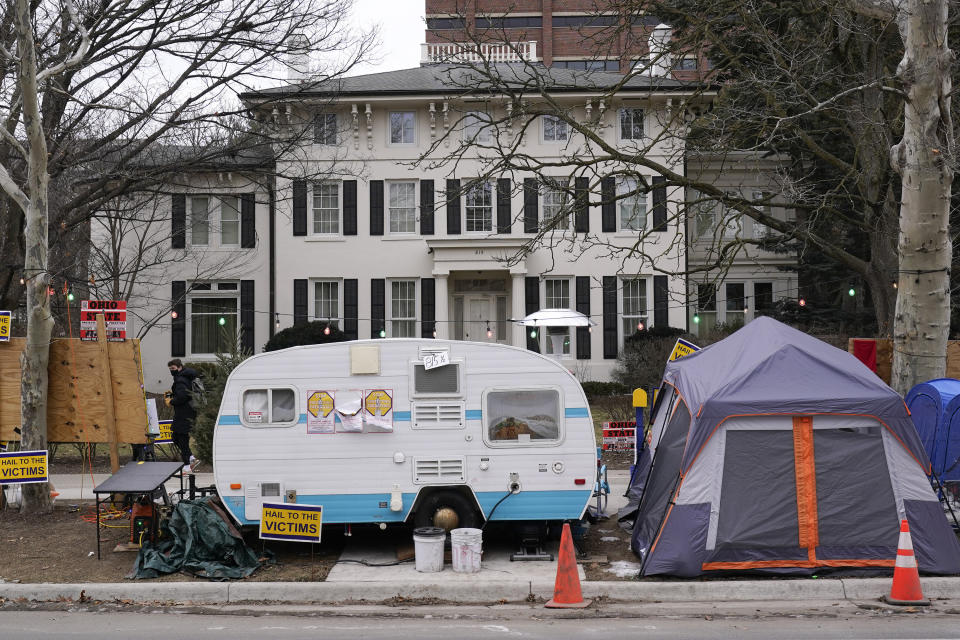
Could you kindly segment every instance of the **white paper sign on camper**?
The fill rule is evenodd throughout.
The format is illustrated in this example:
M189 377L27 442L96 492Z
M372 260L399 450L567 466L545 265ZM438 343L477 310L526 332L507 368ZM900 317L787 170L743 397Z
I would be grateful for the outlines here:
M428 352L423 355L424 369L429 370L450 364L450 357L448 351L440 351L436 352Z
M340 425L339 431L349 433L361 433L363 430L363 399L364 395L362 390L343 390L336 393L335 413L339 417Z

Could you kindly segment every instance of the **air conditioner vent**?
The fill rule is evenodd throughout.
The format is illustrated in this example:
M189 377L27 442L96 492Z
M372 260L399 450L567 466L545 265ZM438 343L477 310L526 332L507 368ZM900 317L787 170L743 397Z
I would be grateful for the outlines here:
M465 425L464 415L464 403L414 403L412 409L412 428L419 429L461 428Z
M465 482L464 472L465 462L464 457L447 457L443 458L416 458L414 465L414 482L418 484L459 484Z

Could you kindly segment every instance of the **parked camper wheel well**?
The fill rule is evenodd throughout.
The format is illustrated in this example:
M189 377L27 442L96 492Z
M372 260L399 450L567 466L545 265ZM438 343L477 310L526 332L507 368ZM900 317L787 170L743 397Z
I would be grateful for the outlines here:
M441 487L426 487L421 490L413 509L413 522L416 527L437 526L450 530L457 528L476 528L482 523L483 519L478 507L476 499L469 488L465 486L445 486Z

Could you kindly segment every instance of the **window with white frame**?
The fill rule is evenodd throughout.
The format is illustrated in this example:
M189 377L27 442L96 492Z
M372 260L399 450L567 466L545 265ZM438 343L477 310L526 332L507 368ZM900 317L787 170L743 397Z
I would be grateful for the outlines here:
M557 116L549 115L543 115L542 120L543 142L563 142L568 140L569 134L568 123Z
M621 108L619 112L620 136L620 140L641 140L644 136L644 110L640 108Z
M239 199L235 196L222 196L219 198L220 206L220 245L225 247L228 246L238 246L240 243L240 224Z
M338 234L340 230L340 182L316 182L313 186L313 209L312 226L313 234Z
M570 213L568 205L568 185L566 179L560 178L545 179L541 192L542 196L543 226L547 228L566 230L570 228Z
M389 139L391 144L415 144L416 140L416 115L414 111L389 112Z
M236 339L238 324L238 312L237 285L235 281L222 283L197 283L192 285L188 300L190 332L190 352L197 355L223 353L228 351Z
M694 322L698 335L704 336L714 329L718 321L717 316L716 285L713 283L701 283L697 285L697 304L694 317Z
M683 57L676 60L673 68L677 71L696 71L698 67L697 57Z
M314 320L319 321L324 321L337 328L339 324L339 311L340 307L339 292L339 281L314 281Z
M416 337L416 280L393 280L391 284L391 337Z
M480 144L490 144L493 140L493 131L490 117L487 113L479 111L468 111L463 118L463 133L464 141Z
M210 238L210 198L206 196L194 196L190 198L190 213L191 245L196 246L208 246Z
M570 309L570 279L546 279L545 284L545 308L554 309ZM550 355L571 355L571 335L569 326L546 327L546 353Z
M754 312L755 316L768 315L772 315L775 309L774 306L773 282L753 282L754 292Z
M742 213L732 206L722 205L720 209L722 213L722 237L729 238L740 237L742 230ZM725 191L727 196L733 198L739 198L740 194L735 191Z
M646 227L647 207L647 193L638 189L638 181L634 178L625 177L618 180L617 187L619 199L617 204L618 212L618 229L622 231L641 231Z
M475 182L467 187L465 194L465 226L467 232L491 232L493 228L493 191L492 182Z
M388 189L389 229L391 233L416 233L416 182L389 182Z
M745 320L747 303L745 293L745 283L725 283L725 324L732 326L743 325Z
M706 240L712 237L716 228L720 204L716 201L696 190L691 189L687 207L689 217L693 220L694 226L693 232L696 239Z
M314 119L314 143L324 145L337 145L337 118L335 113L317 113Z
M770 217L772 208L770 204L770 200L772 195L770 192L760 191L753 191L751 195L755 207L765 214ZM752 238L758 240L763 239L770 235L771 231L769 227L756 220L752 220Z
M639 330L648 326L648 312L647 279L641 278L622 280L622 311L621 315L622 321L622 339L628 338Z

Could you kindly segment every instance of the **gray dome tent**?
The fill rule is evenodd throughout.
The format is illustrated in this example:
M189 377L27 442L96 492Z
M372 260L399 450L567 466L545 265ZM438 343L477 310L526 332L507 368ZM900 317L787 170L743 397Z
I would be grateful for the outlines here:
M758 318L726 339L667 365L662 390L655 405L650 440L653 457L648 471L635 474L633 489L644 488L632 532L632 550L642 559L642 575L692 576L732 570L809 574L829 568L894 567L901 518L908 519L920 571L943 574L960 573L960 548L929 482L930 464L901 397L849 354L769 318Z

